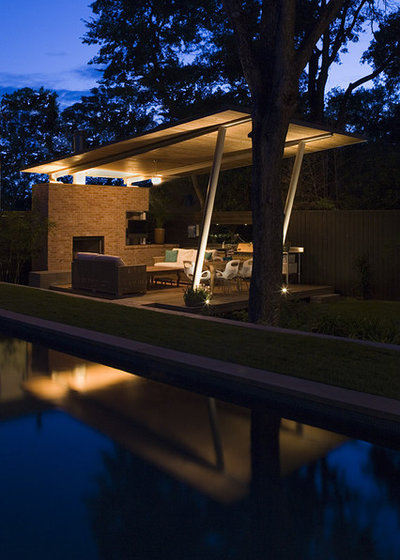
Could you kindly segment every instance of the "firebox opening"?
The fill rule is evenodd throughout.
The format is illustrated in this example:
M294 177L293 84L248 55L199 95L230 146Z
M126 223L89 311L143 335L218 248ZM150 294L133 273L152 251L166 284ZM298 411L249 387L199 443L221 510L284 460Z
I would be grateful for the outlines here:
M83 252L104 253L104 236L87 236L83 237L73 237L73 260L77 252Z

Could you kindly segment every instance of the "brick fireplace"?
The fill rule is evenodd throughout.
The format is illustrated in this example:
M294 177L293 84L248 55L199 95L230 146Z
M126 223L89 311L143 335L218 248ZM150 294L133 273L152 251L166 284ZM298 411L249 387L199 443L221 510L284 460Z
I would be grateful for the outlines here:
M33 185L32 196L32 208L37 211L52 224L48 236L47 243L39 255L35 256L32 263L31 284L36 286L47 287L51 281L69 282L73 252L79 250L98 252L120 256L127 265L153 263L152 257L163 254L165 246L141 244L139 245L127 244L128 218L133 214L148 212L149 198L149 189L124 187L52 183Z

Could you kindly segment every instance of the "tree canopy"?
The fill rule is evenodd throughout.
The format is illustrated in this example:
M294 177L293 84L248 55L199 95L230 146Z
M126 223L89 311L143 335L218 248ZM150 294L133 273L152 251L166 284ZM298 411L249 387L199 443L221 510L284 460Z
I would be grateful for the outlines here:
M58 136L58 110L56 93L42 88L35 90L25 87L10 94L5 94L0 100L0 144L2 187L2 209L26 209L30 207L31 185L46 178L35 175L30 178L22 177L19 171L23 166L34 159L43 160L50 158L59 151L62 145Z
M60 116L60 130L64 137L70 136L75 129L85 131L87 146L95 146L121 138L129 137L156 124L151 115L146 113L135 96L120 87L113 87L107 88L101 85L97 88L92 89L90 95L81 97L81 101L65 109Z
M155 111L163 117L176 118L187 116L188 107L195 111L197 107L218 106L225 101L238 101L246 87L235 50L233 33L229 26L221 4L212 0L197 2L193 0L167 2L140 0L134 3L124 0L97 0L91 5L95 16L88 24L88 32L85 38L86 43L99 45L99 52L93 62L104 66L102 83L108 87L118 86L137 95L139 103L150 112Z
M250 106L251 99L248 81L241 65L234 28L228 18L222 2L215 0L203 0L199 2L164 2L143 0L135 3L135 9L127 0L97 0L92 5L94 16L88 23L88 32L84 40L89 43L99 45L99 51L93 62L104 66L102 83L107 87L120 87L136 96L141 106L151 112L155 109L165 118L178 118L231 103ZM316 43L301 76L301 112L313 121L322 122L325 118L326 84L332 64L338 64L369 26L373 30L371 46L363 57L363 61L370 63L376 76L385 75L396 88L399 82L398 62L399 10L386 13L386 2L367 0L343 0L335 16ZM309 32L320 11L328 3L306 0L297 0L294 36L295 45L299 46ZM256 1L237 4L245 14L246 31L255 46L259 37L261 13L267 21L268 3ZM369 70L359 85L371 79ZM269 13L277 10L272 4Z

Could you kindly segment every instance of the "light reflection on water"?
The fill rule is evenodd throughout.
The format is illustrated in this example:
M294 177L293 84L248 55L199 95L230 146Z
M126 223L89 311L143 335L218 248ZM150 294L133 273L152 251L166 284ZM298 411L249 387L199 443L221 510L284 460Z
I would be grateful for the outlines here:
M0 447L1 451L0 514L0 552L3 559L36 558L134 559L171 558L177 560L269 558L295 559L398 559L400 555L399 487L400 453L326 431L217 401L215 417L208 398L20 341L0 339ZM32 403L41 403L43 411L32 413Z

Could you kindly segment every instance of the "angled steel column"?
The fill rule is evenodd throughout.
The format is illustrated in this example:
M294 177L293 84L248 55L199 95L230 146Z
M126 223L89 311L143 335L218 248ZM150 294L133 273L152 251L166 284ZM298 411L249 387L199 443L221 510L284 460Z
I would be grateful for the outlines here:
M204 261L204 257L207 244L215 198L222 158L223 153L226 129L223 125L218 129L218 133L214 155L213 164L210 174L207 190L205 205L204 209L197 254L193 278L192 287L195 288L199 286Z
M283 245L285 242L288 228L292 211L293 205L294 200L296 192L303 159L305 147L305 142L301 141L298 146L297 152L293 168L289 187L285 204L284 213L283 236Z
M224 470L224 461L222 441L218 422L216 401L215 398L209 397L207 400L208 406L208 410L213 441L215 453L216 461L216 466L218 470Z

